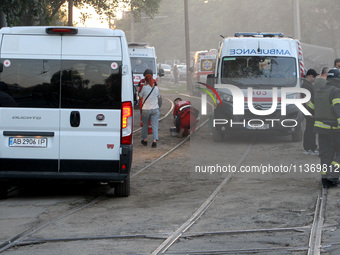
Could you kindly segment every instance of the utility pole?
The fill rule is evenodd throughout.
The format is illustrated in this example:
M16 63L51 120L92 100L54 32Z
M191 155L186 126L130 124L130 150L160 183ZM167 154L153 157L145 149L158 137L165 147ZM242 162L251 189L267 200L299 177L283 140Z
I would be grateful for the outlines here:
M299 2L301 2L298 0L293 0L294 2L294 38L300 40L301 40L301 32L300 15L300 10L299 6L300 6Z
M131 42L135 42L135 23L134 16L132 11L132 9L130 14L131 16L131 26L130 24L131 28L131 32L130 30L131 34Z
M130 26L130 42L135 42L135 21L133 13L133 5L131 0L130 2L130 23L131 21Z
M73 0L69 0L68 9L68 26L73 26Z
M189 27L188 8L188 0L184 0L184 6L185 24L185 36L186 54L186 67L187 65L186 71L187 75L186 79L187 85L187 89L190 90L190 77L191 73L189 69L190 69L190 42L189 31Z

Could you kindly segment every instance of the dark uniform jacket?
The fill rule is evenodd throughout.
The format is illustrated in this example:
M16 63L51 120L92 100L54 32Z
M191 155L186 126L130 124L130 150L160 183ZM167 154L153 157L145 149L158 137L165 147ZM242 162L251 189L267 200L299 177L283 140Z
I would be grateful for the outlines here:
M305 79L304 79L302 84L301 87L302 88L307 89L311 94L311 98L315 97L314 96L314 88L312 83ZM306 104L304 104L305 107L309 112L310 110L308 106L308 101ZM313 119L313 116L305 116L305 118L308 118ZM304 96L306 95L302 95L302 98L306 97Z
M331 128L334 131L340 132L340 81L334 80L336 79L332 79L327 82L326 86L319 89L315 90L315 94L313 94L309 103L308 107L314 115L315 119L314 130L317 133L325 134L331 132ZM322 116L329 116L327 117L320 118L320 111ZM318 112L314 111L317 110Z

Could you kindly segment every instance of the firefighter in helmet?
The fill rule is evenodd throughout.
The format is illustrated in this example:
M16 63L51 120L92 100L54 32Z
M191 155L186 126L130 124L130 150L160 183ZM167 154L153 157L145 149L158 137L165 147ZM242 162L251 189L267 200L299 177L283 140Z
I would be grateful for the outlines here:
M323 187L328 188L340 184L339 176L340 174L340 71L336 69L331 69L327 75L327 85L316 90L308 106L314 113L315 120L314 127L314 132L319 134L319 147L322 172L322 181Z

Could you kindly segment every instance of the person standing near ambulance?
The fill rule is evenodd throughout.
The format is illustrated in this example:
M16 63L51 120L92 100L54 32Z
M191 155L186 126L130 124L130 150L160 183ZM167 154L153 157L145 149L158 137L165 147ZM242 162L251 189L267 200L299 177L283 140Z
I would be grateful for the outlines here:
M140 93L142 89L146 82L145 79L145 77L148 73L149 74L152 76L153 76L153 71L150 69L146 69L143 74L144 78L144 79L141 79L138 84L137 87L138 85L138 93ZM155 79L153 79L155 87L156 86L158 86L158 85ZM142 103L142 100L141 101Z
M340 58L338 58L334 60L334 69L336 69L340 70Z
M316 80L314 83L314 91L326 85L327 81L327 77L328 73L331 68L327 66L325 67L323 67L320 75Z
M140 95L140 91L141 92L143 87L146 83L145 79L145 76L149 74L153 76L153 71L150 69L146 69L143 74L144 78L140 80L137 86L137 90L139 94L140 99L139 97L140 116L140 126L143 127L142 112L142 105L143 99ZM148 129L148 134L152 134L152 131L151 122L149 122ZM158 85L155 79L153 79L154 85L154 86L158 86Z
M305 116L306 121L306 125L304 133L303 142L303 149L304 149L303 153L306 154L315 155L319 155L319 152L317 148L316 139L316 135L313 131L314 123L314 117L312 116ZM313 97L314 93L313 84L317 78L319 74L313 69L309 69L306 74L306 77L303 82L301 86L302 88L306 89L310 92L312 97ZM308 110L308 103L307 102L305 106Z
M176 63L173 67L173 74L174 84L178 84L179 82L179 71L177 66Z
M145 146L147 146L148 126L150 120L151 122L152 131L153 135L153 139L152 148L156 148L158 139L158 127L160 111L159 110L159 102L158 102L160 95L159 91L158 86L156 86L152 74L145 74L145 83L140 91L140 95L143 99L141 107L141 113L142 117L143 125L141 133L141 139L142 137L141 143Z
M327 79L327 84L319 89L316 90L309 103L309 109L314 111L315 122L313 131L319 135L319 143L320 157L322 169L322 183L325 188L336 186L340 183L339 177L340 173L340 71L336 69L332 69L328 72Z

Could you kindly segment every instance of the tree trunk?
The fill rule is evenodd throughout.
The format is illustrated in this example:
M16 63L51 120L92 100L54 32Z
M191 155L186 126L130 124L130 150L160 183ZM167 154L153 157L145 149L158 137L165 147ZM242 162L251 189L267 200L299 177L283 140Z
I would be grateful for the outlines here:
M7 25L6 21L6 17L4 13L2 13L4 12L0 10L0 29L2 27L6 27Z

